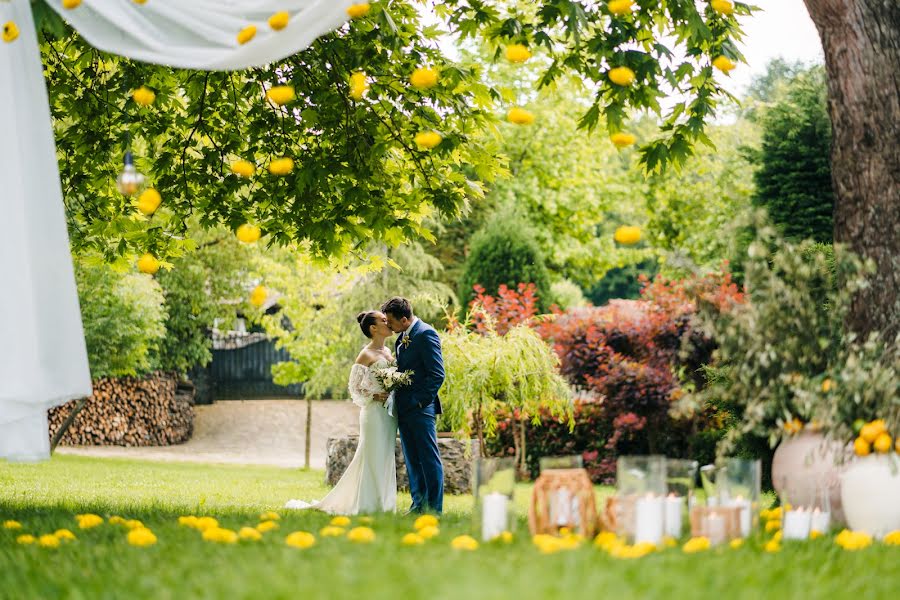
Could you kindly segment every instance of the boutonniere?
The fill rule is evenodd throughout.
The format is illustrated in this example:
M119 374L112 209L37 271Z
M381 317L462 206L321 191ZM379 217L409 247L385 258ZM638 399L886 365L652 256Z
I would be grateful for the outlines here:
M401 345L405 348L407 348L411 342L409 336L404 336L401 340Z

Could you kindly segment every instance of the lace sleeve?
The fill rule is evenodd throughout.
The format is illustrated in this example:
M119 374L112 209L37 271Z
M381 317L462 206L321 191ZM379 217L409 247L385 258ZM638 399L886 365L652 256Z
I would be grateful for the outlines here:
M368 368L358 363L352 366L348 386L351 399L357 406L364 407L372 402L372 396L380 391L370 376Z

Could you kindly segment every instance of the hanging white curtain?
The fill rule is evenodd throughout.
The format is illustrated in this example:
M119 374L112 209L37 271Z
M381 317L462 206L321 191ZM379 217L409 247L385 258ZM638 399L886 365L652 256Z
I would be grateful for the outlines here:
M49 106L29 0L0 1L0 26L13 21L19 30L18 38L8 43L0 42L0 213L4 225L0 231L0 457L24 462L49 458L47 409L91 394L91 382L70 255ZM314 39L344 24L352 0L147 0L143 4L130 0L85 0L75 9L63 9L61 0L48 1L89 43L104 50L139 60L178 67L211 70L239 69L277 61L306 48ZM269 26L268 17L283 10L290 16L286 27L277 31ZM251 25L257 27L254 37L242 45L238 41L238 32Z

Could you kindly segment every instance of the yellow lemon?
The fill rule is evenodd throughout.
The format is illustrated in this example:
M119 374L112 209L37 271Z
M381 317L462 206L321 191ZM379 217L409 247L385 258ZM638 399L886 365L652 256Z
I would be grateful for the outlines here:
M232 172L233 173L241 177L248 178L252 176L255 172L255 165L249 161L240 159L232 162L230 167Z
M885 535L883 539L883 543L887 545L891 545L900 546L900 530L895 530Z
M425 89L433 87L438 83L439 76L437 71L435 69L427 68L416 68L410 77L409 82L416 88L421 89Z
M862 437L857 437L854 441L854 450L857 456L866 456L870 454L871 450L870 443Z
M269 17L268 22L269 26L274 30L279 31L283 29L288 25L290 17L288 12L284 11L280 11L275 13Z
M730 548L734 549L738 549L742 547L744 543L744 539L742 538L736 538L732 540L729 543Z
M632 145L636 142L636 136L632 134L623 132L618 132L611 135L610 139L614 145L618 148L623 148L628 147Z
M900 453L900 438L898 438L895 442L895 450L899 455Z
M812 539L817 539L823 536L825 534L824 533L818 530L810 530L809 538Z
M513 542L514 537L512 533L508 531L503 531L500 535L495 537L494 540L498 540L505 544L509 544Z
M705 537L694 537L689 540L683 545L682 550L686 553L694 553L710 549L710 540Z
M146 3L148 1L146 0L134 0L132 1L136 4L142 5Z
M356 527L347 532L347 539L355 543L370 543L375 541L376 535L372 529L368 527Z
M3 523L4 529L15 530L22 529L22 526L20 522L13 520L8 520Z
M109 518L109 523L112 525L124 525L127 521L123 518L119 516L114 515Z
M238 535L236 532L226 529L217 527L208 529L203 532L202 536L204 540L220 543L233 544L238 541Z
M59 538L54 535L50 534L42 535L38 538L38 544L43 547L54 548L59 547L60 543Z
M513 124L522 125L528 125L534 122L535 116L531 112L519 107L512 107L507 114L507 120Z
M196 528L200 531L204 531L208 529L217 528L219 524L215 518L209 517L200 517L196 522Z
M508 60L513 63L525 63L532 55L528 48L522 44L512 44L506 47L505 55Z
M633 8L634 0L610 0L607 5L608 9L611 14L620 15L630 14Z
M823 393L828 393L833 387L833 381L828 378L827 378L822 381L821 389Z
M478 549L479 543L473 537L466 535L455 537L451 542L451 547L456 550L471 551Z
M274 103L280 106L289 103L295 99L295 90L293 86L285 85L278 86L275 86L269 89L266 93L267 98Z
M438 133L433 131L419 132L414 138L414 141L419 148L429 150L435 147L441 143L443 137Z
M70 10L76 8L82 4L82 0L62 0L62 5L64 9L68 9Z
M259 521L265 521L269 520L276 521L280 520L280 515L273 511L268 511L259 515Z
M257 285L252 291L250 295L250 301L254 306L258 307L262 306L265 302L268 296L268 289L261 285Z
M610 80L617 85L622 86L630 86L635 80L635 73L630 68L623 66L611 69L608 74Z
M151 546L157 542L157 538L149 529L143 528L138 528L130 531L127 536L127 542L131 545L141 547Z
M310 533L302 531L298 531L290 534L285 538L285 543L289 546L301 549L306 549L312 547L316 542L315 537Z
M294 162L292 158L288 157L282 157L271 161L269 165L269 172L274 175L284 176L291 173L294 166Z
M422 515L417 518L414 523L414 529L419 530L429 526L434 527L439 527L439 520L435 516L431 515Z
M724 73L727 73L736 68L736 64L729 58L723 55L719 55L712 62L713 66L718 69Z
M12 21L8 21L3 25L2 30L2 38L5 43L10 43L16 40L19 36L19 29L16 23Z
M244 45L253 39L257 33L257 29L255 25L250 25L240 30L237 36L237 41L240 45Z
M257 530L253 528L249 527L242 527L238 533L238 537L240 540L251 541L258 541L262 539L262 534Z
M881 433L876 439L873 445L874 450L878 453L883 454L888 453L891 449L893 441L891 437L888 433Z
M71 541L76 539L76 537L70 530L66 529L59 529L53 534L61 540Z
M729 15L733 13L734 8L733 3L729 0L711 0L710 4L713 9L714 10L719 13Z
M350 95L352 99L359 100L364 96L369 86L364 72L360 71L358 72L354 72L350 77Z
M369 525L373 524L375 521L374 517L368 516L362 516L358 519L361 524L365 525Z
M89 529L100 525L104 522L103 518L97 515L93 514L85 514L81 515L77 515L76 519L78 522L79 528L84 529Z
M142 106L148 106L154 103L156 97L155 92L145 86L141 86L132 92L132 99L138 104Z
M159 207L162 201L161 196L158 191L153 188L148 188L138 197L137 207L140 212L148 216L153 214Z
M774 539L767 542L764 547L764 550L769 553L775 553L780 552L781 548L780 541Z
M258 226L246 223L238 227L236 234L238 240L244 243L253 243L259 240L261 236L261 231Z
M30 545L35 543L36 539L33 535L27 534L17 536L16 540L18 544L26 545Z
M765 530L767 532L772 532L779 531L782 526L781 520L770 520L766 523Z
M330 525L338 527L342 527L346 528L351 524L351 520L346 516L336 516L330 521Z
M401 540L401 543L406 546L418 546L424 544L425 540L419 535L415 533L406 533Z
M440 531L438 527L429 525L430 526L425 526L417 530L419 536L426 540L431 539L439 535Z
M137 264L138 269L143 273L152 275L159 271L160 265L158 259L149 253L145 253L138 259Z
M179 525L192 528L196 528L198 519L194 516L180 516L178 520ZM109 521L112 522L112 519Z
M262 533L278 529L279 525L275 521L269 520L268 521L264 521L258 524L256 528L258 531Z
M619 226L614 233L614 240L618 243L625 245L632 245L636 244L640 241L642 236L641 229L635 226Z
M339 537L344 535L346 531L343 527L327 526L322 528L319 532L322 537Z
M346 13L352 18L354 19L362 17L369 13L371 7L369 3L355 3L346 9Z

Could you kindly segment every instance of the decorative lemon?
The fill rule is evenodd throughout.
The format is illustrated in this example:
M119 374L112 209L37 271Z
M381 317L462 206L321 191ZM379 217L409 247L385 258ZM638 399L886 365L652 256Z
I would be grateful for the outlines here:
M360 100L365 94L369 87L365 72L359 71L350 75L350 97L356 100Z
M129 531L127 537L127 542L131 545L141 547L153 545L157 542L157 538L149 529L143 528L139 528Z
M634 0L610 0L607 5L608 9L612 14L621 15L631 14L633 8Z
M140 212L148 216L153 214L159 207L162 201L161 195L153 188L148 188L138 197L137 207Z
M874 421L871 422L867 423L859 430L859 436L868 443L873 443L884 430Z
M74 9L80 6L83 0L62 0L62 8L69 10Z
M506 47L505 55L508 60L513 63L525 63L532 55L528 48L522 44L512 44Z
M682 548L685 553L694 553L710 549L710 540L705 537L694 537L687 541Z
M30 545L36 543L36 538L32 535L28 534L24 534L17 537L16 540L18 544L26 545Z
M410 77L409 82L416 88L421 89L425 89L433 87L438 83L439 76L437 71L435 69L427 68L416 68Z
M729 0L711 0L710 4L713 9L714 10L719 13L729 15L733 13L734 8L733 3Z
M76 537L70 530L66 529L60 529L52 534L61 540L72 541L76 539Z
M104 522L103 518L95 514L84 514L82 515L77 515L76 518L80 529L90 529L100 525Z
M279 31L283 29L288 25L290 17L288 12L284 11L280 11L275 13L269 17L268 22L269 26L274 30Z
M827 378L822 381L821 389L823 393L828 393L832 388L833 390L834 385L831 379Z
M270 161L269 172L274 175L283 176L291 173L293 169L294 165L293 159L289 157L284 157Z
M438 527L439 523L438 519L432 515L423 515L414 520L414 528L418 531L426 527Z
M425 540L419 535L415 533L407 533L402 537L401 543L405 546L418 546L424 544Z
M239 240L244 243L253 243L259 240L262 232L258 226L246 223L237 228L236 235Z
M3 523L3 529L14 530L22 529L22 526L20 522L13 520L8 520Z
M642 234L640 228L635 226L619 226L614 233L614 240L619 243L625 245L632 245L636 244L641 240Z
M420 132L415 136L414 141L419 148L429 150L435 147L441 143L442 137L439 133L432 131L428 131L426 132Z
M137 264L138 269L143 273L154 275L159 269L161 264L151 253L145 253L138 259Z
M634 71L627 67L623 66L611 69L608 74L610 80L617 85L622 86L628 86L632 84L636 78Z
M266 93L266 97L275 104L280 106L289 103L295 99L295 91L293 87L294 86L283 85L279 86L275 86L269 89Z
M351 524L351 520L347 516L343 516L339 515L334 517L330 522L330 525L337 527L347 527Z
M636 136L632 134L623 132L618 132L611 135L610 139L614 145L618 148L623 148L628 147L632 145L636 142Z
M257 531L264 533L270 531L276 530L280 527L277 522L271 520L267 520L260 523L256 526Z
M285 543L289 546L301 549L306 549L312 547L316 542L315 537L310 533L302 531L298 531L290 534L285 538Z
M321 537L340 537L344 535L346 531L344 528L329 525L321 529L319 532Z
M5 43L10 43L16 40L19 36L19 29L16 23L12 21L8 21L3 25L2 32L2 38Z
M369 3L355 3L346 9L347 14L354 19L362 17L369 13L371 7Z
M239 530L238 535L239 539L247 541L258 541L262 539L262 534L257 530L253 528L249 527L243 527Z
M276 521L280 520L280 515L273 511L268 511L260 514L259 519L261 521L271 520Z
M240 45L244 45L253 39L257 33L257 29L255 25L250 25L242 29L241 29L237 36L237 41Z
M455 537L451 542L451 547L456 550L469 551L478 550L479 544L473 537L466 535Z
M883 454L888 453L891 449L893 441L891 437L888 433L881 433L876 439L873 445L874 450L878 453Z
M857 437L854 441L854 449L855 453L859 456L866 456L870 454L871 450L870 443L862 437Z
M142 106L150 106L155 100L155 92L154 92L145 86L141 86L132 93L133 100L138 104Z
M252 176L255 172L255 166L252 162L241 159L231 162L231 171L235 174L241 177L248 178Z
M419 536L426 540L433 538L439 535L440 531L438 527L429 525L430 526L425 526L417 530Z
M43 547L52 548L57 548L60 544L60 540L55 535L49 534L41 535L38 539L38 544Z
M372 529L368 527L356 527L347 532L347 539L355 543L360 543L367 544L375 541L376 535Z
M251 304L257 307L261 307L265 302L268 296L268 292L267 288L261 285L257 285L252 291L250 295L250 300Z
M513 124L522 125L528 125L533 123L535 119L534 114L526 110L519 107L512 107L507 114L507 120Z
M714 67L718 69L724 73L728 73L736 67L736 64L730 59L724 55L720 55L714 59L712 63Z

